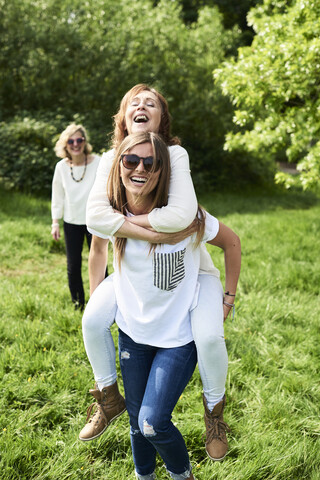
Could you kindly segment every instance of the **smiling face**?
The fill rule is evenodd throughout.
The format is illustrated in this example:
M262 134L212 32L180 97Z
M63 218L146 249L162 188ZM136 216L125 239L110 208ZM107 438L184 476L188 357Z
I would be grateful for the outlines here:
M85 147L86 143L83 135L81 131L79 130L74 133L74 134L70 136L68 140L73 140L73 143L69 144L67 140L66 147L66 149L69 154L71 158L80 157L84 152ZM78 139L83 139L82 143L77 142Z
M161 120L162 109L158 99L154 93L146 90L143 90L132 98L128 105L125 115L125 123L128 134L146 132L151 132L158 133Z
M132 213L136 213L134 208L138 205L148 208L149 202L153 191L157 185L161 169L154 172L147 172L141 160L136 168L132 170L124 167L122 160L120 163L120 175L124 186L126 190L126 195L129 209ZM154 155L153 149L151 143L144 143L135 146L125 153L135 154L140 158L153 157Z

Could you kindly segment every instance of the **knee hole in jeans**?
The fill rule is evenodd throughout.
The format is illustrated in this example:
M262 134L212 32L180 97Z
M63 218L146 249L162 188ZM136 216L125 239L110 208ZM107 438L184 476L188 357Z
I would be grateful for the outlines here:
M129 360L130 358L130 354L129 352L124 350L125 351L121 351L120 356L121 360Z
M145 418L143 421L143 428L142 432L143 436L148 437L152 437L156 435L156 433L152 425L151 426Z

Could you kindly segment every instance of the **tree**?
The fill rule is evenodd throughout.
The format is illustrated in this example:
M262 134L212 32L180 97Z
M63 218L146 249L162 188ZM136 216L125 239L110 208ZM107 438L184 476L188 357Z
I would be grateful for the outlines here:
M223 145L225 129L231 124L232 110L229 101L213 83L212 71L219 66L238 41L239 33L237 27L227 32L223 26L222 17L217 8L205 7L199 11L197 22L187 25L183 22L180 3L169 0L161 0L154 8L151 0L128 1L124 0L17 0L0 0L0 28L2 32L0 39L0 76L1 120L7 124L12 123L5 131L10 133L10 138L2 137L8 143L6 151L24 151L28 147L32 155L34 145L26 143L37 137L41 128L46 128L44 138L48 140L48 132L54 132L53 137L75 117L88 128L95 151L108 149L108 135L112 130L112 118L124 93L136 83L148 83L158 88L168 99L173 121L173 133L182 137L183 144L189 151L193 172L197 178L211 184L220 182L225 168ZM14 182L7 167L2 168L0 158L0 174L6 177L8 184ZM23 143L27 123L29 132L22 149L15 142ZM41 148L52 152L52 142ZM36 166L38 161L35 154L34 161ZM18 184L23 186L23 177ZM15 128L20 134L14 135ZM8 157L6 165L11 164Z
M273 169L277 160L286 160L297 163L302 184L305 189L318 188L320 181L320 84L319 79L320 57L320 3L312 0L283 1L265 0L263 5L255 8L249 14L249 22L257 33L250 47L239 48L238 59L229 61L215 71L216 82L231 99L236 109L234 119L237 130L227 135L226 148L233 151L251 152L262 165ZM283 181L286 176L278 174L276 178Z
M261 0L239 0L236 2L232 2L229 0L174 0L180 4L182 8L181 14L183 19L186 24L197 23L199 11L204 7L218 7L220 12L223 14L223 23L225 27L229 29L236 25L244 32L244 31L252 33L251 29L249 29L246 18L248 12L252 7L261 2ZM158 4L160 0L153 0L154 7ZM250 35L251 39L252 35Z

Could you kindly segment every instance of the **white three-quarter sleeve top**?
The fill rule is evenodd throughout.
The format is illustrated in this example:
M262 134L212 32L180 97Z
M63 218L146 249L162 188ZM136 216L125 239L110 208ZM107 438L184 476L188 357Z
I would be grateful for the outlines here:
M67 158L63 159L56 164L52 184L52 196L51 207L52 219L59 219L63 218L65 222L73 224L82 225L86 225L86 206L90 191L94 183L100 159L96 154L92 161L87 166L83 180L79 182L74 181L71 175L70 167ZM79 166L73 165L73 174L76 179L80 179L84 171L85 166Z
M150 224L156 231L170 233L180 231L189 226L195 218L198 208L198 204L190 172L190 166L188 153L184 148L178 145L168 147L170 158L171 171L169 187L168 205L164 207L155 209L149 213L148 218ZM102 155L94 184L90 193L87 204L86 221L88 229L92 234L105 239L112 235L121 227L125 220L125 216L119 213L114 212L107 196L107 184L108 178L114 157L114 148ZM200 247L200 269L199 273L205 273L219 276L219 272L214 266L210 256L204 244Z

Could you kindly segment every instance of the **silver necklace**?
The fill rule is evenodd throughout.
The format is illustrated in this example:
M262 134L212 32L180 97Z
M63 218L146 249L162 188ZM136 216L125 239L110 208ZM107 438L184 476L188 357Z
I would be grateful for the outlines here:
M83 173L80 179L76 179L74 176L73 171L72 159L70 159L70 166L71 176L74 181L78 183L82 181L85 175L87 167L87 156L85 156L85 164Z

